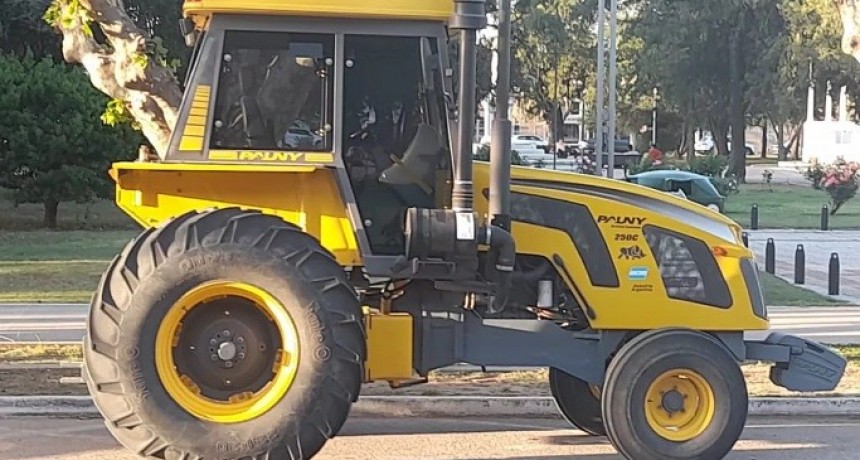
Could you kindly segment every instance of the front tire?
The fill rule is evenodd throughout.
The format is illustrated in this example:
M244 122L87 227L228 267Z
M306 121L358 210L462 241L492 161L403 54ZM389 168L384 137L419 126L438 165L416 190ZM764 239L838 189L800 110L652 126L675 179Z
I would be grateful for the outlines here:
M602 395L602 412L609 439L625 458L639 460L698 459L721 459L731 451L744 429L748 410L748 397L745 379L737 362L723 344L711 336L699 332L682 330L663 330L644 333L626 344L615 357L608 368Z
M222 459L259 458L307 459L313 457L341 428L359 394L366 352L360 305L339 264L315 239L277 217L232 209L186 214L159 228L147 231L129 244L104 275L91 306L84 352L86 382L111 434L124 446L142 456L155 459L216 458Z
M550 368L549 376L551 393L560 411L567 421L587 434L594 436L607 436L601 412L600 390L594 386L585 381L570 375L556 368Z

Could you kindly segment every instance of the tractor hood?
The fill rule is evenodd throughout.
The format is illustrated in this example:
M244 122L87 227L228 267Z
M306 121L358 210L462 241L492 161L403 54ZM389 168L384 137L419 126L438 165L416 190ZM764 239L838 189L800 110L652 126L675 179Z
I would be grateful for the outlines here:
M623 204L625 209L638 208L649 214L657 214L686 226L692 227L732 243L742 244L742 227L732 220L701 205L661 191L627 182L590 175L516 166L512 166L511 175L511 194L524 193L538 193L545 196L566 195L564 196L579 195L590 201L596 199L605 202ZM489 187L489 163L475 161L474 166L474 180L476 191L477 207L480 213L486 213L487 199ZM628 212L617 212L599 216L596 218L621 220L637 218Z

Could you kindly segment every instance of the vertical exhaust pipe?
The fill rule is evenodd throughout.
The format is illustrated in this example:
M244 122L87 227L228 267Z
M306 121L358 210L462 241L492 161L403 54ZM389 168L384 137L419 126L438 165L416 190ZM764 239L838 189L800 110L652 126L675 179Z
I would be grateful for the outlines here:
M493 225L506 230L511 231L510 202L511 170L511 150L512 124L509 118L509 102L511 71L511 0L500 0L499 6L498 73L496 88L496 113L491 144L491 168L489 210Z
M460 31L458 120L458 142L454 154L454 162L452 200L453 211L469 211L473 209L472 145L474 133L476 103L475 98L477 71L477 52L476 47L477 31L486 27L487 23L484 0L455 0L455 13L449 28Z

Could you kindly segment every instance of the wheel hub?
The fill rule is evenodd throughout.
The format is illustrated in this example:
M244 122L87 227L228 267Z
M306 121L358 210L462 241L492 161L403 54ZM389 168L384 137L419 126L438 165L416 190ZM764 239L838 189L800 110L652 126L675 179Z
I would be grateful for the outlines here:
M662 437L671 441L682 442L691 440L702 434L710 425L713 420L716 405L713 391L706 379L697 373L687 370L675 370L666 372L654 379L646 393L645 416L652 430Z
M231 341L227 341L220 344L218 348L218 354L219 358L223 361L231 361L236 357L237 353L237 348L235 344Z
M666 412L670 415L681 412L684 412L684 399L687 397L676 389L671 390L671 391L664 393L662 400L662 406Z
M198 306L184 318L183 323L196 326L185 328L180 337L179 344L173 351L179 373L185 375L200 391L201 395L215 400L228 401L236 395L260 391L274 376L275 352L281 339L275 324L249 301L235 298L219 298ZM196 353L197 349L209 350L206 354Z

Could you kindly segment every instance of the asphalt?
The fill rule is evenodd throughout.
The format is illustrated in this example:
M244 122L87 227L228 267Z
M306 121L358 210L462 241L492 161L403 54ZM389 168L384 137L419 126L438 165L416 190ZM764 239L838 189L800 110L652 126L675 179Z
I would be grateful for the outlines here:
M53 305L43 304L24 305L0 304L0 342L28 342L79 343L83 337L88 306L84 305L70 304ZM828 344L860 344L860 307L811 307L809 308L771 308L772 329L808 338ZM749 333L748 338L764 338L768 333Z
M338 435L327 444L314 460L404 460L409 459L484 460L558 460L578 457L599 460L622 459L604 437L589 437L558 419L548 420L491 417L443 418L398 417L378 418L362 418L352 417ZM749 419L741 439L727 460L842 460L860 459L860 418L753 417ZM0 460L42 459L47 460L136 460L140 458L122 448L110 436L100 419L15 418L0 420Z

